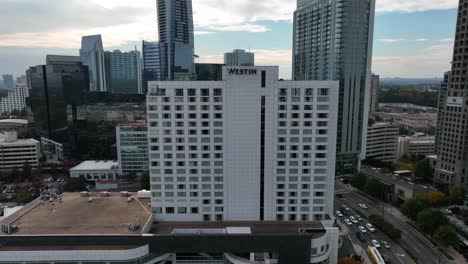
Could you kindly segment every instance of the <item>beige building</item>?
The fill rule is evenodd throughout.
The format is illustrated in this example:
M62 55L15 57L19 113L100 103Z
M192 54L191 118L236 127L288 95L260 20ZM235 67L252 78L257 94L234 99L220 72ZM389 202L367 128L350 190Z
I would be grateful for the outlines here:
M399 126L394 123L386 123L382 122L380 123L376 123L368 127L367 137L366 156L367 159L378 160L391 163L395 162L397 158L397 149L399 130Z
M398 156L399 158L405 155L423 155L425 156L434 155L435 151L435 136L427 136L423 134L418 133L412 136L400 137L398 139Z
M39 141L32 139L18 139L17 132L5 132L0 135L0 170L10 170L16 168L21 169L25 163L29 163L32 168L37 168L39 163L40 151L40 145Z

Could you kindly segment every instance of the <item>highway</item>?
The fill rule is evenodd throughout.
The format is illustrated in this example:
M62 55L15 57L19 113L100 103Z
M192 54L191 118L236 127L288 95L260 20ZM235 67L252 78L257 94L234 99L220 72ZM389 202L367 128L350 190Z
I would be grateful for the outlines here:
M373 233L366 229L368 231L364 234L366 238L366 241L362 242L358 239L356 233L361 231L357 228L360 226L365 226L365 224L369 223L365 218L357 224L354 224L351 226L348 225L342 220L352 215L355 216L359 214L353 209L350 210L352 211L342 217L340 217L335 214L335 216L341 224L346 226L349 230L349 234L353 243L360 246L364 250L361 252L355 252L359 255L367 254L366 249L370 245L372 240L376 240L380 243L381 247L379 251L382 256L386 255L390 259L392 264L413 264L415 263L405 252L399 245L391 240L382 232L376 228L376 232ZM335 209L342 211L340 212L346 211L341 209L343 206L343 204L349 205L340 199L335 199ZM384 248L382 241L386 241L390 245L390 249ZM360 214L362 216L364 215Z
M353 189L344 184L340 181L336 181L335 192L343 195L343 198L335 198L335 208L341 208L342 204L346 204L360 214L366 217L372 214L383 216L385 220L393 225L402 231L402 237L399 242L399 246L411 252L417 259L417 263L432 264L448 264L453 262L448 261L445 256L441 254L433 244L400 217L396 209L390 205L382 202L372 200L361 194L360 192ZM402 253L399 250L388 256L392 257L392 263L412 263L410 262L393 262L395 261L409 258L408 253ZM362 203L366 204L369 208L365 210L357 206ZM404 258L398 255L405 254ZM392 241L391 246L396 245ZM394 258L396 254L398 257ZM387 239L386 241L390 243Z

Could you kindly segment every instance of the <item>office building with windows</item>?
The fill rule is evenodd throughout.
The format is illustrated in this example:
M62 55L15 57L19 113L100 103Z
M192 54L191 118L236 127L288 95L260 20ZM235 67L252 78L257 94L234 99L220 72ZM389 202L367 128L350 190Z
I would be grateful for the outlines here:
M369 102L370 102L369 108L369 112L372 113L377 111L378 109L378 93L380 85L380 76L375 74L373 74L371 75L370 94L370 98Z
M222 80L222 69L224 65L224 64L203 63L196 63L196 72L197 80L202 81L218 81Z
M21 111L25 109L26 107L26 98L29 97L29 93L28 88L24 85L16 85L12 90L8 91L8 93L6 97L4 97L0 98L0 114L9 114L15 111Z
M292 75L295 80L335 80L340 81L338 120L337 153L337 171L341 173L353 173L360 165L360 160L365 159L366 147L366 137L370 95L371 67L375 6L375 0L352 1L348 0L298 0L297 9L294 14L293 57L293 71Z
M191 80L195 79L194 48L194 36L193 23L192 0L156 0L157 12L159 40L161 59L161 66L162 80Z
M466 91L468 84L466 77L466 65L468 62L467 52L468 44L468 1L464 0L459 0L458 14L455 37L455 42L452 63L452 68L448 78L447 94L445 103L439 113L439 130L437 148L437 163L435 171L435 183L438 188L447 190L453 186L465 186L465 205L468 206L468 140L467 136L468 128L468 95Z
M224 56L224 64L228 66L254 66L254 60L255 56L254 53L248 52L244 50L240 49L236 49L232 51L234 52L225 53Z
M38 168L40 155L40 144L37 140L31 139L18 139L17 132L5 132L0 134L0 170L4 170L21 169L25 163L29 164L31 168L36 169Z
M93 35L91 36L83 36L81 46L80 53L80 57L82 61L83 65L88 66L90 83L90 91L94 91L103 92L107 91L106 77L105 62L104 54L105 54L102 41L101 35Z
M239 68L223 67L223 81L213 82L151 82L148 98L148 132L151 182L153 195L152 202L156 218L162 220L311 220L321 220L332 214L336 119L336 110L338 99L337 81L278 81L278 67L247 67Z
M162 76L161 71L161 60L160 47L158 42L149 42L143 40L142 45L142 53L143 75L143 93L146 94L148 89L148 81L157 81L161 80Z
M399 128L398 124L382 122L378 122L368 126L367 135L367 151L366 156L368 160L378 160L383 162L390 163L396 162L397 158L397 148L398 144Z
M106 77L108 90L112 93L117 94L143 94L142 81L142 68L141 55L139 51L122 52L119 50L115 50L112 52L105 52Z
M141 174L148 171L148 148L147 125L146 121L137 123L127 123L119 124L116 128L117 153L118 157L120 174Z
M29 83L31 109L34 115L35 125L37 134L44 137L64 145L67 154L74 152L83 145L76 142L77 136L76 126L68 124L67 109L69 105L74 110L72 113L71 124L77 120L76 108L84 102L85 95L89 88L89 74L88 67L82 64L80 57L76 56L62 56L48 55L46 61L46 65L41 65L30 68L27 72Z
M3 80L3 85L7 87L8 88L10 88L14 86L14 82L13 75L10 74L6 74L2 76Z

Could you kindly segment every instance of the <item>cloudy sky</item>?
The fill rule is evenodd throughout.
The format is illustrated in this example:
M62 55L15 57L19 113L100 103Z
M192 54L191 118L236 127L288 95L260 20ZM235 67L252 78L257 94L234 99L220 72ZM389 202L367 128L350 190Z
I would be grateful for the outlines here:
M141 40L156 40L157 31L155 4L155 0L0 0L2 11L0 27L0 74L10 73L16 75L23 74L29 65L44 64L46 54L63 54L78 55L81 35L102 34L105 48L109 50L117 49L126 50L137 48L141 50ZM444 71L449 70L452 52L456 15L457 0L377 0L373 64L373 71L385 77L441 77ZM280 65L282 78L289 78L291 73L292 18L296 0L193 0L196 52L200 57L200 62L220 62L224 52L237 48L249 49L256 53L256 63L260 65Z

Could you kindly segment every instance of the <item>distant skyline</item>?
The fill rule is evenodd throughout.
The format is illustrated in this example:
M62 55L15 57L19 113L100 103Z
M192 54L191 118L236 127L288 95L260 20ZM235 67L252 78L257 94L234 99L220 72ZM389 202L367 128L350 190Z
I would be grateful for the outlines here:
M155 0L132 1L128 0L49 0L45 1L29 0L0 0L3 10L9 10L1 16L7 23L0 24L0 75L7 74L22 75L28 67L45 63L45 54L61 54L78 55L82 35L102 34L105 50L120 49L124 51L135 49L141 50L141 40L157 40L157 32ZM375 28L373 71L383 77L404 77L425 78L442 77L444 72L450 69L450 62L452 55L458 0L378 0ZM280 77L289 79L291 75L292 19L296 4L296 0L272 0L260 1L238 0L193 0L195 31L195 53L200 56L199 62L223 62L223 53L238 48L250 50L256 53L256 65L280 65Z

